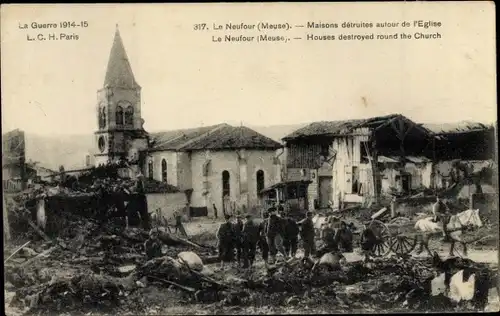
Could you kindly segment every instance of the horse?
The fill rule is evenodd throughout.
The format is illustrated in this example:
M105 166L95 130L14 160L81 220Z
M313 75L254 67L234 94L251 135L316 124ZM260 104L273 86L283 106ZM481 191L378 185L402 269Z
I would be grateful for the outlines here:
M466 241L462 239L463 230L467 228L478 228L483 226L482 222L479 215L479 209L474 210L470 209L454 215L450 216L448 223L433 222L433 217L429 217L418 220L415 224L414 228L421 233L421 239L420 249L418 253L422 252L424 246L431 257L432 254L428 247L430 236L438 232L443 233L443 226L445 224L451 241L450 252L450 256L453 256L454 247L456 242L462 244L465 256L467 256L467 248Z

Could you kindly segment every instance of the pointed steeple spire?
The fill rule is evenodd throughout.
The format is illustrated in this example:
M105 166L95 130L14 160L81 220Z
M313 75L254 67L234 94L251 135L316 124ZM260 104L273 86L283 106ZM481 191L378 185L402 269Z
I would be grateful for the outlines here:
M118 27L118 24L116 24L116 29L113 43L110 54L104 83L104 87L116 87L130 89L134 89L140 87L135 80L132 69L128 60L126 52L120 34Z

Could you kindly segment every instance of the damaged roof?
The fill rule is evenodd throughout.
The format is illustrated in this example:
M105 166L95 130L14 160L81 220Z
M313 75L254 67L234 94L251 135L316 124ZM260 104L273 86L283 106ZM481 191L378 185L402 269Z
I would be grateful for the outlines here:
M462 133L478 131L485 131L492 128L492 126L478 122L470 121L462 121L455 123L427 123L420 125L436 134L445 134Z
M179 151L204 150L212 149L212 150L235 149L266 149L275 150L283 147L279 143L245 126L241 126L235 127L224 123L221 124L203 127L170 131L151 134L153 140L152 151L174 150Z
M389 115L362 119L343 120L333 121L326 121L314 122L304 127L299 129L283 138L283 140L287 140L304 137L315 136L330 136L347 135L351 133L356 129L366 127L374 128L399 117L400 118L407 121L412 122L412 121L400 114L393 114ZM430 131L416 123L414 124L423 128L427 134L431 134L431 131Z
M195 139L209 132L214 129L215 129L220 125L213 125L211 126L207 126L195 128L174 130L162 132L152 133L150 135L153 141L153 145L152 149L156 151L169 150L180 150L185 143Z

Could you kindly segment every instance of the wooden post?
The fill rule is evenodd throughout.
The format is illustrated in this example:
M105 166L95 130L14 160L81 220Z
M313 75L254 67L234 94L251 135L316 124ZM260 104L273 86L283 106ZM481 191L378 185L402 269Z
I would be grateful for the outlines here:
M390 205L391 217L391 218L395 218L396 216L396 211L397 207L396 202L396 198L393 198Z
M379 176L377 164L378 160L378 154L376 146L376 140L373 134L371 137L371 146L372 148L371 153L368 153L369 155L371 154L372 158L370 159L371 163L373 181L374 197L374 202L375 204L379 204L380 198L379 196L378 181L377 181Z

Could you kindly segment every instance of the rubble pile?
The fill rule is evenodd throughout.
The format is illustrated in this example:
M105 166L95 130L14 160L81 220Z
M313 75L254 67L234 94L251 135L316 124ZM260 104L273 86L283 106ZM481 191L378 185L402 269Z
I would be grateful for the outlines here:
M466 303L457 303L442 295L431 296L431 282L434 278L436 269L431 259L426 260L418 259L411 259L404 261L398 258L382 259L367 263L348 263L339 270L331 271L324 270L312 274L309 266L301 264L291 267L284 265L268 275L254 279L244 280L237 285L233 283L231 290L219 304L224 305L252 306L257 307L269 305L284 308L291 306L298 308L311 308L328 305L332 306L332 311L342 311L347 309L372 310L388 309L406 311L417 309L438 311L465 308ZM486 271L487 266L468 261L454 262L454 270L472 267ZM490 271L492 278L496 272ZM471 311L474 307L467 306Z
M189 271L173 258L184 251L195 251L202 256L213 256L214 252L212 248L194 244L174 236L163 236L164 243L162 251L163 257L147 261L144 251L144 243L149 237L149 232L139 228L125 228L112 222L103 225L97 222L81 220L74 223L72 233L70 228L53 241L43 242L33 242L11 258L5 265L7 285L16 293L10 305L21 308L28 308L32 311L43 310L72 310L99 306L104 308L117 306L129 295L148 282L140 280L150 276L183 284L200 284L198 275L193 277Z
M498 276L489 267L469 260L440 261L435 258L423 259L393 257L389 258L377 258L369 262L345 262L334 267L313 269L313 263L299 260L283 262L253 272L238 270L229 278L225 272L211 273L206 265L217 261L216 250L212 243L215 234L207 232L193 240L182 239L160 227L153 229L162 245L161 256L148 260L144 244L151 237L151 231L137 227L126 227L120 217L98 217L99 211L112 212L111 206L98 199L105 192L125 193L134 190L134 181L96 178L90 171L86 177L75 180L66 179L65 186L33 188L14 197L10 205L19 227L24 227L21 234L32 240L5 262L5 288L16 293L9 305L37 313L60 311L81 311L102 310L145 312L153 304L144 299L144 294L153 288L179 302L204 304L222 308L252 308L270 306L274 308L298 308L311 309L322 306L331 306L330 312L342 312L347 310L378 311L382 309L394 311L472 309L462 303L456 303L443 295L432 295L431 284L440 269L448 269L450 273L463 269L474 269L483 284ZM49 237L29 223L36 222L36 200L52 196L46 207L57 216L47 219L47 226L56 227L57 235ZM356 218L369 219L374 210L357 209L353 212ZM155 304L162 305L160 300Z

